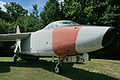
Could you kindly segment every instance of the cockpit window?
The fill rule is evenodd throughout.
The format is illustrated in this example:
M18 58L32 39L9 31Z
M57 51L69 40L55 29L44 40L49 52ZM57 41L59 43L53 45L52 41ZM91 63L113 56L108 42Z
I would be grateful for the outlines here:
M60 22L60 24L77 24L74 22Z
M77 26L79 26L79 24L72 21L64 20L60 20L62 21L56 21L49 24L44 28L46 30L55 28L64 27Z

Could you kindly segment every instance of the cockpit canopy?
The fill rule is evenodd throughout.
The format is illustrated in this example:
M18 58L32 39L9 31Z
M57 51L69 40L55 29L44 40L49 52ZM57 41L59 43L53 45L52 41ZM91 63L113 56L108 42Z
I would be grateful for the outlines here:
M79 26L79 24L72 21L66 20L59 20L61 21L56 21L49 24L44 28L46 30L56 28L65 27L78 26Z

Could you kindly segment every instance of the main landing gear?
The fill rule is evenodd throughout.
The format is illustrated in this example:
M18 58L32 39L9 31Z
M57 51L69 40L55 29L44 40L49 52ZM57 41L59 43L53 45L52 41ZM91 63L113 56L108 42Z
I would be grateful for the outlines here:
M18 56L18 54L14 54L13 59L14 57L13 62L17 62Z

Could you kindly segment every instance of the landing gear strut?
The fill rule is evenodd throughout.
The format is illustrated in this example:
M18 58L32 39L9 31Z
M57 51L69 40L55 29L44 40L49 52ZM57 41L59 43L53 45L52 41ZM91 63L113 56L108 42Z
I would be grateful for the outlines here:
M67 63L68 64L72 63L71 67L72 66L73 66L74 63L84 63L89 59L89 55L86 53L82 53L84 54L74 55L73 56L71 55L67 56L63 58L58 58L58 60L56 60L57 64L56 62L56 65L54 69L55 73L61 73L62 72L62 68L61 64L63 63ZM53 59L54 59L54 58L53 57ZM54 61L54 62L55 62L55 61Z
M18 56L18 54L14 54L13 58L14 58L13 62L17 62Z
M15 59L12 61L17 62L18 56L19 58L19 54L21 51L21 40L20 39L16 39L16 41L14 53L15 53L13 57Z
M62 72L62 68L60 58L57 60L57 63L54 70L56 74L57 73L61 73Z

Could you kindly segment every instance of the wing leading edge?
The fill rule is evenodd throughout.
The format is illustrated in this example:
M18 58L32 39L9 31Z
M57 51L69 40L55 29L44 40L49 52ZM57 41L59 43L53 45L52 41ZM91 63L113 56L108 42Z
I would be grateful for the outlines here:
M15 33L13 34L0 34L0 41L16 41L18 39L22 40L25 39L31 35L31 33L21 33L17 34Z

